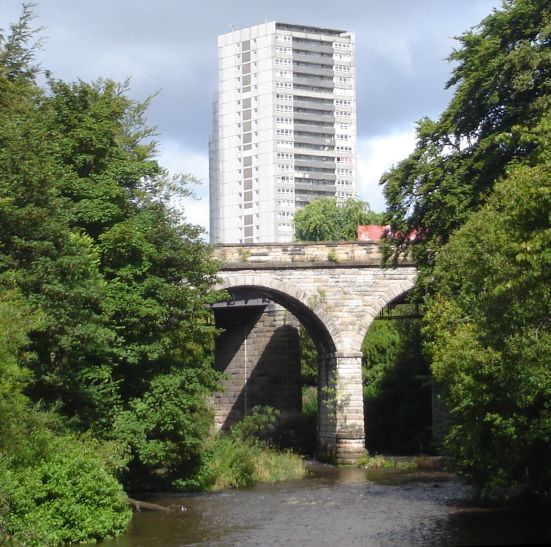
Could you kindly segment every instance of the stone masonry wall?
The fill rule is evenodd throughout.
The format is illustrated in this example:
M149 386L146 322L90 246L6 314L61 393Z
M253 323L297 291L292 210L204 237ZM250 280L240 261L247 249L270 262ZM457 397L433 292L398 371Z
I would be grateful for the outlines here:
M224 373L223 390L214 397L215 426L217 430L225 430L244 417L257 405L268 405L280 411L281 420L300 413L301 403L300 346L296 319L283 308L272 303L265 307L244 307L216 311L217 325L225 330L216 341L215 364L216 368Z
M363 339L372 321L387 304L412 288L418 273L414 267L387 268L367 267L345 267L337 265L333 267L326 267L287 269L249 269L222 271L219 275L221 288L256 287L267 297L272 291L281 304L287 306L293 302L300 302L305 306L325 325L333 340L337 351L360 351Z

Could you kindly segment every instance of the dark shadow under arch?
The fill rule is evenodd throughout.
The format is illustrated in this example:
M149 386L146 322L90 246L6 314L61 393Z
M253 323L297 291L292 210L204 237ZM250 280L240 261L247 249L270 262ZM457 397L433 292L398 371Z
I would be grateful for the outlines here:
M295 316L300 323L304 326L312 338L320 355L334 354L336 350L335 344L332 337L324 323L321 320L309 307L296 298L288 294L266 286L244 285L229 287L225 289L236 300L251 298L251 296L257 295L268 299L282 306Z
M225 430L244 417L254 404L268 405L281 411L277 434L277 443L312 455L316 447L321 415L319 407L324 397L324 391L334 376L336 346L328 329L319 316L296 296L274 288L249 284L226 286L225 291L230 294L232 300L214 306L218 314L225 314L228 330L221 333L217 341L217 369L226 373L230 368L232 377L222 393L215 395L218 427ZM318 401L317 421L314 414L313 430L311 420L302 414L302 386L300 350L295 354L290 346L299 345L298 321L310 335L317 351L318 371L317 385ZM275 303L281 311L292 315L291 324L277 325L267 341L263 324ZM249 361L244 376L242 369L244 365L243 348L247 341L252 344L255 362ZM231 320L232 308L248 315L242 334L236 333L238 313ZM294 361L298 368L294 369Z

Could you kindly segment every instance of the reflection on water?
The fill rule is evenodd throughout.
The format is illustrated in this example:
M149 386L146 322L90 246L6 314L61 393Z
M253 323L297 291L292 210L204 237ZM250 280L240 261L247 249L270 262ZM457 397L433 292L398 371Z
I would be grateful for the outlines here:
M392 470L367 471L359 469L340 469L314 464L312 476L307 479L226 492L178 497L158 497L153 500L161 504L185 504L189 511L182 513L163 513L145 512L136 514L126 535L103 545L110 547L173 547L185 545L301 545L392 546L421 545L425 546L543 544L551 540L541 515L523 514L509 510L491 510L470 506L467 501L470 490L445 474L434 472L414 473Z

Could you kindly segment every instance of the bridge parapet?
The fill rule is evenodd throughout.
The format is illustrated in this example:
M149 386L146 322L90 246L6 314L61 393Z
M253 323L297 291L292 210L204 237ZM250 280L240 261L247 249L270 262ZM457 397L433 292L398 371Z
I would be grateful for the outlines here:
M222 264L222 270L262 269L309 268L340 268L349 266L360 267L380 267L383 257L383 245L378 242L314 242L316 243L232 244L217 245L214 250L214 255ZM400 261L399 266L410 266L414 264L412 260L405 258Z

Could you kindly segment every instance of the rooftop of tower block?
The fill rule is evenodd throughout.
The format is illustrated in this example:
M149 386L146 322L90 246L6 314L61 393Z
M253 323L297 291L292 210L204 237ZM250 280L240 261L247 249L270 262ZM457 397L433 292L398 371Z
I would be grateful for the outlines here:
M276 29L298 32L313 33L338 36L348 32L343 30L329 29L309 26L303 25L299 25L276 22Z

